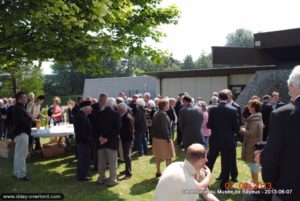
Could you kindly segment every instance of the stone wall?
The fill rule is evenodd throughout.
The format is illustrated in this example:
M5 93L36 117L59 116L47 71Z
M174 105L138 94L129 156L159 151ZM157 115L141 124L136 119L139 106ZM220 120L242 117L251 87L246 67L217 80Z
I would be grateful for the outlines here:
M254 74L252 78L236 100L237 103L241 105L241 107L244 107L247 103L250 97L254 95L256 95L262 98L263 96L267 94L272 95L270 94L274 91L278 91L280 94L281 100L287 103L291 100L288 94L287 80L289 75L290 74L292 69L287 69L289 70L276 70L258 71Z

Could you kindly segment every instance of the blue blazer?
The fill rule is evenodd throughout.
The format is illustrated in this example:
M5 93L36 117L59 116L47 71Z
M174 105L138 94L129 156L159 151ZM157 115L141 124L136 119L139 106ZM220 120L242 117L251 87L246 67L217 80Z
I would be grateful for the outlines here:
M234 149L236 144L235 137L234 133L238 133L239 129L238 113L237 109L230 105L225 101L221 101L218 105L212 107L209 111L209 117L207 125L207 127L211 129L212 133L210 137L210 145L213 146L217 146L221 149Z

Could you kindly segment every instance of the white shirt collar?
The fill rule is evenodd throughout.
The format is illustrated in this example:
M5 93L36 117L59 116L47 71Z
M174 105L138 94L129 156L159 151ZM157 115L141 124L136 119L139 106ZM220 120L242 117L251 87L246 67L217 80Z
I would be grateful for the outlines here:
M193 175L197 174L197 170L195 168L189 161L185 159L183 164L183 168L189 173L189 175L193 176Z

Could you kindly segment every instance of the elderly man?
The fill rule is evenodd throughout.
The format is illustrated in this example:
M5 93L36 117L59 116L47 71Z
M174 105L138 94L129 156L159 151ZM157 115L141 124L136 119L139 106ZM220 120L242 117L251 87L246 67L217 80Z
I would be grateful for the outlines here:
M189 96L184 96L183 100L184 108L180 111L179 116L179 123L180 129L182 132L182 141L185 148L185 149L189 146L194 143L197 143L204 144L204 138L202 133L201 132L201 127L203 120L203 113L200 107L192 105L192 98Z
M151 94L149 92L145 92L143 95L144 100L146 104L147 107L148 103L151 99Z
M125 174L125 179L130 178L132 175L131 162L131 152L133 144L134 128L134 119L130 113L128 112L127 105L124 103L120 103L118 106L118 112L120 113L121 117L121 122L120 135L122 146L124 159L125 165L125 171L124 171L120 173Z
M116 100L113 98L108 98L106 102L106 106L103 112L98 114L95 121L99 123L96 126L96 132L98 136L98 169L99 175L98 184L104 184L106 178L105 177L106 166L108 162L110 175L109 179L106 184L108 186L113 186L119 183L116 178L117 164L117 159L119 143L119 134L121 121L121 117L119 113L114 110L114 106L116 105Z
M148 153L147 143L146 134L147 127L146 123L147 119L146 121L145 101L141 98L139 98L136 103L137 105L135 113L135 126L134 124L135 130L135 144L137 151L138 149L139 156L147 155Z
M168 166L163 173L158 183L155 191L154 200L157 201L195 201L199 198L198 194L202 194L206 201L216 201L218 200L214 195L209 192L208 187L211 177L211 173L208 167L205 166L207 160L206 155L206 151L204 146L200 144L192 144L187 148L186 157L184 162L175 162Z
M31 92L31 93L28 94L28 101L25 105L26 111L29 105L31 108L34 103L35 95L35 94Z
M99 135L97 132L97 126L102 122L100 122L101 120L102 119L97 117L101 116L105 109L105 105L108 97L107 98L107 94L103 93L102 92L99 96L98 103L92 105L92 112L89 118L92 124L92 154L94 166L94 170L97 171L98 171L98 153Z
M77 151L78 156L77 169L77 179L83 181L90 180L90 177L88 176L88 172L90 164L90 158L91 146L90 146L92 138L92 130L90 120L88 119L88 115L90 115L92 110L91 103L90 101L86 101L81 103L80 104L80 111L76 114L74 122L74 128L76 137Z
M271 113L269 128L269 134L266 146L262 152L260 160L262 168L262 177L265 182L271 182L274 192L282 192L273 195L272 201L281 201L279 200L287 201L294 200L292 201L300 200L300 185L299 181L300 175L300 165L299 156L300 138L299 139L300 123L300 66L296 66L292 71L287 82L288 83L289 93L291 97L292 103L283 106ZM259 159L259 152L256 154Z

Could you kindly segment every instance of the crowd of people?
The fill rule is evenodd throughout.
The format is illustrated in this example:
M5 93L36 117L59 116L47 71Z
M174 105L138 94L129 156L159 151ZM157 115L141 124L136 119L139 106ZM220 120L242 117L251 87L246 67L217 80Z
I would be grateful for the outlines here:
M219 154L221 154L221 171L218 178L221 190L228 190L228 182L238 182L238 169L236 149L238 140L242 142L242 158L249 166L253 184L258 183L258 175L261 169L264 182L272 182L274 189L294 189L293 195L275 195L273 199L292 200L285 197L299 198L299 185L297 181L298 176L292 176L292 173L298 175L299 164L297 157L299 142L299 124L300 66L296 66L292 72L288 81L291 103L287 105L280 100L279 93L275 91L270 95L266 95L261 98L253 95L245 107L241 107L234 101L232 92L228 89L224 89L219 92L214 92L208 104L200 97L194 99L186 92L180 93L177 99L157 96L153 100L150 93L136 94L129 98L121 91L116 99L104 93L100 94L98 99L78 97L77 101L68 101L66 110L61 110L59 97L55 97L47 115L40 114L40 107L45 98L41 95L35 99L33 94L27 95L21 92L17 93L14 104L12 99L0 100L1 114L1 133L13 138L16 144L14 163L14 175L20 180L25 181L29 180L26 174L25 151L31 143L35 143L35 148L40 149L39 139L31 137L31 128L36 126L41 118L45 118L56 125L63 121L63 116L67 116L67 122L74 124L77 153L77 179L83 181L90 180L89 174L90 158L92 158L94 168L99 174L98 183L113 186L118 184L117 176L118 160L125 162L125 170L120 173L128 180L132 175L131 153L135 151L141 156L149 154L149 147L152 146L152 152L156 162L156 177L161 177L156 190L156 200L163 200L166 195L162 189L168 188L172 181L175 186L188 181L183 180L185 174L189 175L198 189L208 189L211 171ZM175 146L186 150L186 158L184 163L172 164L172 160L176 155ZM267 141L265 150L255 153L253 147L260 141ZM218 200L215 196L208 193L203 193L207 200ZM162 160L166 162L167 169L163 175L160 166ZM202 179L196 179L194 173L202 173ZM173 177L179 171L183 171L181 176ZM108 168L110 174L107 180L105 173ZM59 138L58 143L63 145L63 138ZM192 188L196 186L190 185L182 185ZM261 159L255 160L261 153ZM178 179L178 184L173 182ZM170 176L173 180L168 180Z

